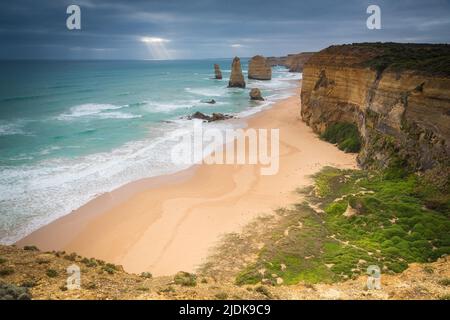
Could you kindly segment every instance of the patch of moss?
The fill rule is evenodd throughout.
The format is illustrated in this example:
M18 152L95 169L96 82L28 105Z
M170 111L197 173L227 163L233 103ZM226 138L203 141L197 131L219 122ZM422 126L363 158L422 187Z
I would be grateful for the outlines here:
M361 140L357 126L355 124L343 122L335 123L328 126L324 133L321 134L321 139L337 145L340 150L351 153L356 153L360 151L361 147Z
M271 236L260 251L256 262L249 265L237 275L236 280L237 285L264 283L276 284L275 278L281 277L284 284L330 282L352 278L366 272L368 266L376 265L384 272L403 272L411 262L431 262L446 254L450 254L450 222L448 214L430 208L425 205L428 196L427 185L419 176L394 168L390 171L375 171L341 170L330 168L325 168L315 176L315 192L304 193L307 202L297 205L293 210L284 210L280 220L271 232ZM314 210L308 203L318 205L324 213ZM353 210L351 215L345 215L349 207Z

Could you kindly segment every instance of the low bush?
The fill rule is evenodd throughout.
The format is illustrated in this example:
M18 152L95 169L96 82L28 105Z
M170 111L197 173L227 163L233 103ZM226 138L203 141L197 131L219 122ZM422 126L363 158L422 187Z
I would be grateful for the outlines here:
M196 286L196 275L187 272L181 271L175 275L174 280L175 284L181 285L184 286Z
M53 278L57 277L58 276L58 272L56 270L52 269L47 269L46 274L48 277Z

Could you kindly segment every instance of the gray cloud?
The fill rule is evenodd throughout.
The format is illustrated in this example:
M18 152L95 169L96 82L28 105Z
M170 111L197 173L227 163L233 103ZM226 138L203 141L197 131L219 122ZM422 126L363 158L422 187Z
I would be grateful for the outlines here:
M348 0L344 1L324 0L305 1L295 0L260 1L252 0L145 0L126 1L112 0L16 0L3 5L0 14L0 58L73 59L140 59L160 57L187 58L229 57L235 54L247 56L259 53L266 55L279 55L294 52L319 50L332 44L368 41L433 42L449 42L450 0L430 0L382 1ZM69 4L79 4L82 12L82 31L68 31L65 26L66 8ZM382 11L382 30L368 30L364 24L367 18L366 9L369 4L378 4ZM150 44L139 41L143 37L154 37L172 40L170 42Z

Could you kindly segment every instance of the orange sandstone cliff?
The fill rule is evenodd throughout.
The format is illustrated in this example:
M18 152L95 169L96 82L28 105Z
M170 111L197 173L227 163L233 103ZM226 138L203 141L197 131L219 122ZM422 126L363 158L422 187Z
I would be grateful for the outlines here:
M302 101L302 118L316 133L323 133L330 124L342 122L354 123L358 128L362 142L362 149L357 159L364 168L377 168L389 166L392 161L400 161L414 170L426 170L437 166L448 172L450 148L450 45L440 45L380 43L363 43L350 45L332 46L313 55L304 65L301 97Z

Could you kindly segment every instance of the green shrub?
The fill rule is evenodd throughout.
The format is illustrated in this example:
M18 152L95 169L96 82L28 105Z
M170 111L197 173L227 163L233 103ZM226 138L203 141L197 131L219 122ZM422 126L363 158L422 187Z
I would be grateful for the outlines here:
M0 283L0 300L31 300L31 295L28 290L28 288L23 287L19 287L13 284Z
M52 269L47 269L46 274L48 277L53 278L57 277L58 276L58 272L56 270Z
M361 140L357 126L353 124L349 123L341 122L343 123L336 123L329 126L321 136L322 139L331 143L337 144L339 149L347 152L356 153L360 151L361 147Z
M64 259L71 261L76 261L77 255L76 253L70 253L72 254L66 255L65 254Z
M447 278L439 280L439 282L438 283L443 286L450 286L450 278Z
M6 268L1 268L0 271L0 276L6 276L10 275L14 273L14 269L8 267Z
M181 271L175 275L174 280L175 284L181 285L184 286L196 286L196 275L187 272Z
M32 245L27 245L29 246L25 246L24 245L23 250L30 251L39 251L39 250L36 246Z
M140 277L149 279L152 278L152 274L149 272L142 272L140 275Z
M93 258L89 259L87 258L83 258L81 261L81 263L85 264L88 267L96 267L97 265L97 261Z
M106 264L106 265L102 267L102 271L103 270L109 274L114 274L116 270L115 267L111 266L110 264Z
M36 281L32 280L24 280L26 281L22 282L21 287L30 288L35 287L37 285Z

